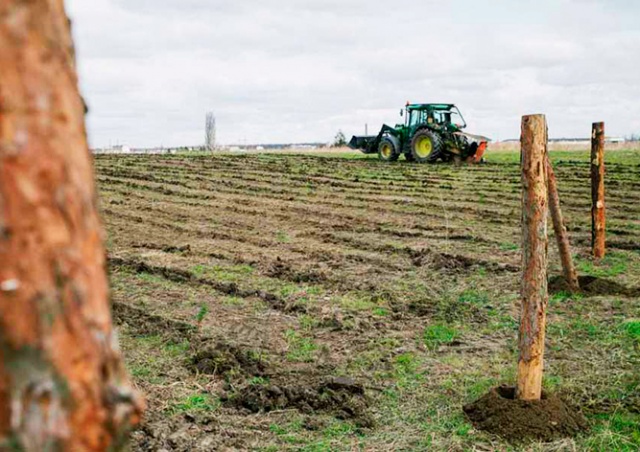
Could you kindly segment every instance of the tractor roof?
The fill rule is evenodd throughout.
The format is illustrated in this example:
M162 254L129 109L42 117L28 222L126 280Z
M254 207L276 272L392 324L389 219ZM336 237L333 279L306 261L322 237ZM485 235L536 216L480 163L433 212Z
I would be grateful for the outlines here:
M456 106L453 104L443 104L439 103L423 104L413 104L407 103L407 109L412 110L449 110Z

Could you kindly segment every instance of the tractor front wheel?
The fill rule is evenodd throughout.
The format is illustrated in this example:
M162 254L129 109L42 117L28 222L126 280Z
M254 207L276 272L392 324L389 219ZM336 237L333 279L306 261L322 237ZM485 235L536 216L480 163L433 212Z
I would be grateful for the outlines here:
M397 161L399 157L399 154L396 148L394 141L388 137L383 137L380 142L378 149L379 160L389 162Z
M411 141L410 153L414 161L421 163L432 163L442 156L442 142L439 136L431 130L424 129L416 132Z

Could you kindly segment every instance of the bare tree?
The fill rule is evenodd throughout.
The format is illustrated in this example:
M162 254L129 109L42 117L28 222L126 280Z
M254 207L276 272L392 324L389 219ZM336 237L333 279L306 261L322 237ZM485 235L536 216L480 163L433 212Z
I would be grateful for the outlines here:
M334 139L333 146L334 147L339 147L346 146L347 142L346 143L346 138L342 130L339 130Z
M139 422L143 403L129 382L118 348L109 308L102 226L98 216L92 163L87 144L84 120L85 105L78 92L73 46L63 0L1 0L0 5L0 245L0 450L44 451L48 450L99 451L120 449L131 427Z
M216 120L215 116L213 112L209 112L206 114L205 133L205 148L208 150L213 152L216 148Z

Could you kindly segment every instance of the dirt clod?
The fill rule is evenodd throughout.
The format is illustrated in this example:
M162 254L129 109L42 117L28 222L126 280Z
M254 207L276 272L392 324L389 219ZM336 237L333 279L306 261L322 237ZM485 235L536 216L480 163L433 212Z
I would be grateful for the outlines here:
M222 343L217 343L199 350L191 357L191 369L199 373L209 375L223 375L230 374L260 376L264 375L265 367L265 363L255 357L250 351L241 349L230 344Z
M413 265L419 267L427 265L432 267L436 270L457 271L467 271L475 267L482 267L493 273L510 272L515 272L519 271L519 267L512 265L493 262L462 255L434 252L427 249L413 250L408 251Z
M588 428L583 415L567 405L557 396L544 394L540 401L525 401L515 399L515 388L511 387L501 386L492 389L477 401L463 407L464 412L477 429L492 433L513 441L535 440L542 441L550 441L564 437L571 437Z
M587 275L579 276L578 280L580 288L580 293L591 296L608 295L613 295L640 296L640 289L629 288L614 281ZM555 276L549 279L548 288L550 293L568 292L571 290L563 276Z
M276 260L266 267L264 272L266 276L288 280L297 283L318 283L326 280L326 275L317 269L305 268L295 268L295 265L282 259L278 256Z
M364 395L364 390L362 386L358 384L350 377L340 376L342 377L333 377L326 383L326 387L333 390L338 391L344 390L353 394Z
M372 425L372 421L367 412L368 400L364 393L364 388L349 377L335 377L315 386L302 384L268 385L248 385L240 389L223 401L226 405L245 409L255 413L294 408L304 413L309 414L319 411L330 413L340 419L351 419L362 426L367 427Z
M144 310L137 307L122 303L113 303L112 307L115 323L119 325L125 324L139 335L162 335L169 339L178 341L195 337L196 333L196 329L193 325L177 320L167 318L149 313Z

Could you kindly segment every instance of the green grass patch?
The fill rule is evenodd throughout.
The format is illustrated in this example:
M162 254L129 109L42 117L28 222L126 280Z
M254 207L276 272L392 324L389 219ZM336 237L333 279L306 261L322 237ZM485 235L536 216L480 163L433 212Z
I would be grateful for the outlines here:
M614 277L623 274L628 271L629 259L626 254L620 252L610 251L603 259L598 262L579 257L577 259L576 267L579 273L586 274L601 278Z
M142 378L146 379L146 378L151 376L152 375L152 371L147 365L142 363L137 363L139 364L134 364L128 367L130 372L133 377Z
M585 444L588 450L601 451L636 452L640 449L640 414L624 413L615 413L611 415L607 414L600 414L593 417L596 423L592 430L591 435L586 439Z
M490 299L488 293L474 289L468 289L458 294L446 291L440 295L435 303L436 312L435 317L444 323L462 322L462 323L470 321L479 322L486 320L488 315L496 314Z
M441 345L449 344L455 341L461 334L454 327L444 324L438 323L426 327L423 333L423 343L430 349L434 349Z
M136 278L146 283L158 285L166 285L169 281L160 275L158 275L147 273L141 272L134 274Z
M498 382L495 378L487 377L478 377L467 387L466 392L467 400L472 401L476 400L485 394L493 387L497 386Z
M270 380L268 377L264 377L256 376L257 377L253 377L249 380L249 384L253 386L263 386L269 384Z
M635 341L640 343L640 320L630 320L623 323L622 328L625 332L628 337Z
M315 296L323 294L323 289L318 286L304 286L288 283L286 283L279 288L280 295L285 298L291 297L295 297L301 299L305 298L309 300L311 296ZM300 300L303 302L305 300Z
M199 277L203 276L209 271L210 267L205 265L199 264L191 267L190 271L196 276Z
M358 429L351 423L346 421L334 420L322 431L323 436L330 439L353 435L358 433Z
M474 289L469 289L462 292L458 297L458 302L465 304L469 304L483 307L489 304L489 296L486 292L478 291Z
M350 293L352 294L347 294L340 297L337 300L340 306L347 311L355 312L368 311L372 311L378 307L377 303L371 300L370 296Z
M395 388L387 388L383 393L397 403L399 400L400 394L406 391L414 391L418 389L424 381L426 372L421 369L421 363L418 358L414 353L404 353L394 357L392 372L390 376L395 383Z
M372 312L373 314L374 315L380 317L385 317L389 315L390 313L387 309L380 307L376 308L374 308Z
M228 265L230 266L216 265L211 266L209 265L199 264L192 267L190 270L196 277L209 277L219 281L230 282L238 282L245 279L254 273L255 269L249 265Z
M189 341L185 340L181 342L176 342L170 341L163 345L163 349L166 351L169 356L174 357L181 357L185 355L189 351L190 347Z
M303 429L303 421L299 418L285 424L271 424L268 429L273 433L278 436L280 441L289 444L304 444L307 442L305 438L300 436L299 434Z
M319 321L315 316L307 315L309 314L304 314L299 316L298 320L299 320L300 327L305 330L311 330L315 328L319 325Z
M566 291L560 291L550 296L549 301L550 305L552 306L572 301L578 301L584 298L584 296L580 294L576 294Z
M318 346L309 338L302 336L294 330L288 330L284 333L284 337L287 343L288 347L286 356L289 361L300 362L313 362L315 353L318 349Z
M276 236L276 240L280 243L289 243L291 242L291 238L286 231L277 231Z
M550 391L554 391L561 386L563 382L563 378L561 376L545 374L543 378L543 386L545 390Z
M500 250L505 251L514 251L519 249L520 247L519 245L514 243L508 242L504 242L499 244L499 246Z
M203 303L199 308L197 314L196 313L195 319L198 324L201 324L204 320L209 312L209 308L208 304Z
M222 304L225 306L243 306L247 303L244 301L246 300L241 297L233 296L226 296L222 298Z
M210 394L204 393L199 393L188 396L180 401L171 405L170 410L173 414L182 413L210 413L215 411L219 408L220 404L218 399Z

